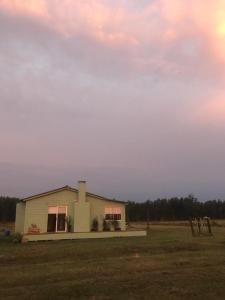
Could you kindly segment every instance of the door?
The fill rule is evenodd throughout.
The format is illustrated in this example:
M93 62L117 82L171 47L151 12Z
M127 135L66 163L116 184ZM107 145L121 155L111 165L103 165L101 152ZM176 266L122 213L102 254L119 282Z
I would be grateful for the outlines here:
M66 227L66 214L64 213L60 213L59 215L58 213L57 226L57 231L65 231Z
M65 232L67 228L66 224L67 208L66 206L55 206L53 207L48 207L48 219L47 232Z
M48 219L47 232L55 232L56 230L56 214L48 214Z

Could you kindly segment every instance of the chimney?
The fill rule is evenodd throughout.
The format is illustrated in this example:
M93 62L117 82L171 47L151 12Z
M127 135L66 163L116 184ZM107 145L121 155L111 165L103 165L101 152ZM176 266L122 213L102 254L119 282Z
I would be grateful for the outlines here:
M78 181L78 202L82 203L86 202L86 181Z

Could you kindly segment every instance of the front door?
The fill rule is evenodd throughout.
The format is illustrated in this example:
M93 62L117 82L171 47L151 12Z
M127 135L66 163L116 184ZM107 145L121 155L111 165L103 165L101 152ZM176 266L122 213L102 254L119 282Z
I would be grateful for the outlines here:
M54 214L48 214L48 221L47 232L56 232L56 216L58 215Z
M66 214L64 213L59 213L57 217L57 231L65 231L66 227Z

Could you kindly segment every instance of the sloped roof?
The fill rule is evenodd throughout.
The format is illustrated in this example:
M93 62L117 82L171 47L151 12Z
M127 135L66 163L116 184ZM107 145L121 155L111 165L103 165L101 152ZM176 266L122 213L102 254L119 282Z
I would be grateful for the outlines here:
M21 199L22 202L30 201L31 200L44 196L56 193L65 190L74 192L78 193L78 189L73 188L67 185L60 188L55 189L45 192L38 194L32 195L28 197ZM115 202L123 204L126 204L126 202L113 199L108 198L94 194L87 192L86 195L90 197L99 198L97 199L103 200Z

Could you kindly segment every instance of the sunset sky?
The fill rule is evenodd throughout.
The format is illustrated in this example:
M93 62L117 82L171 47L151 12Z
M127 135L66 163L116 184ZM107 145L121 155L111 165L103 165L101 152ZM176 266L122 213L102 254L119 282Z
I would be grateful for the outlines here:
M75 186L78 179L87 180L89 191L124 200L135 200L139 201L160 197L183 196L192 193L201 200L220 198L225 199L225 0L4 0L0 1L0 194L21 197L69 184Z

